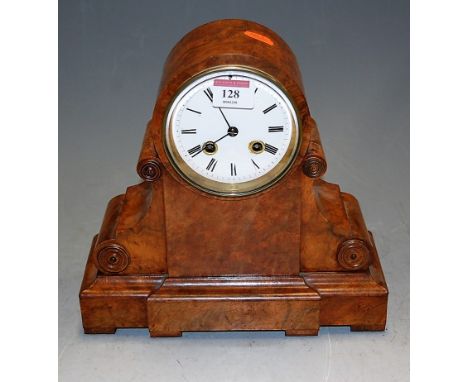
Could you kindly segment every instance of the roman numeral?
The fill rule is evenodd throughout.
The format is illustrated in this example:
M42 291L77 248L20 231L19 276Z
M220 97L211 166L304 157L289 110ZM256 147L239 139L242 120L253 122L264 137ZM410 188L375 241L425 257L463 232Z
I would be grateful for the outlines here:
M265 144L265 151L266 151L274 155L277 153L278 150L279 149L271 145L267 144Z
M283 126L272 126L268 127L268 132L272 133L273 132L283 132L284 129Z
M260 168L257 164L252 158L251 160L254 166L258 169L260 169Z
M208 89L204 90L205 95L209 98L210 102L213 102L213 94L210 88L206 88Z
M265 114L277 107L277 106L278 105L274 104L264 110L263 111L264 115Z
M258 90L258 88L256 88L254 92L255 95Z
M203 114L199 111L188 108L185 109L188 110L194 113L201 114Z
M202 149L201 145L198 145L188 150L188 153L193 157L200 153L202 150Z
M236 165L233 163L231 163L231 176L236 176L237 174L236 169Z
M213 172L216 166L217 162L218 161L213 158L212 158L208 164L206 168L206 169L211 171L212 172Z
M184 129L186 130L181 130L181 133L184 134L195 134L197 133L197 129Z

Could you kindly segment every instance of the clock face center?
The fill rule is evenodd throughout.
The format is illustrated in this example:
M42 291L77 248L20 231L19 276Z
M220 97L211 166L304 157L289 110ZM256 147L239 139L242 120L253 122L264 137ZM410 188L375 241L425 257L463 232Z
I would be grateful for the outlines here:
M182 89L172 103L166 118L165 149L176 171L187 181L196 187L210 193L225 196L241 196L257 192L274 184L287 172L295 158L299 144L300 136L298 121L294 107L284 91L271 79L256 71L239 69L218 70L199 76Z
M230 137L234 137L238 135L239 131L238 131L237 127L232 126L228 128L228 134Z

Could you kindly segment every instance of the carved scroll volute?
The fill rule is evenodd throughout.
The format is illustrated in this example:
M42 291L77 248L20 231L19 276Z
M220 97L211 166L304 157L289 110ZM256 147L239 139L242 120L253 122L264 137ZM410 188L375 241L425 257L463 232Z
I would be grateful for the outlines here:
M305 175L311 178L319 178L325 174L327 166L324 159L307 153L303 163L303 171Z
M304 117L304 125L307 124L310 126L311 134L311 139L306 153L304 157L302 166L304 174L309 177L315 179L319 178L325 174L327 167L327 165L317 126L314 120L309 116Z
M108 273L120 273L126 269L130 261L130 257L125 247L111 240L106 241L102 242L97 246L95 253L95 263L98 268L101 272Z
M350 239L343 242L340 246L338 250L337 256L337 260L341 267L347 270L361 270L367 268L370 262L370 250L367 245L365 241L358 239Z
M146 181L154 181L160 178L162 174L162 167L161 162L157 159L154 158L150 159L146 159L138 163L137 171L140 177Z
M160 178L162 174L162 164L157 154L152 140L150 135L150 129L151 128L147 127L140 154L139 160L137 166L137 171L139 175L143 180L153 182Z

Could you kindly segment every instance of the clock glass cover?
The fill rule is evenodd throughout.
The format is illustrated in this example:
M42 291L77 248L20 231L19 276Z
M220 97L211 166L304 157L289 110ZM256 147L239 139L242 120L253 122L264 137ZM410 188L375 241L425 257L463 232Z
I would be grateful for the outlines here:
M198 76L183 87L172 103L166 116L164 141L166 151L174 167L181 176L192 185L208 193L225 196L238 196L251 194L262 190L277 182L289 169L296 156L300 138L300 132L295 109L285 92L269 77L251 69L230 68L211 71Z

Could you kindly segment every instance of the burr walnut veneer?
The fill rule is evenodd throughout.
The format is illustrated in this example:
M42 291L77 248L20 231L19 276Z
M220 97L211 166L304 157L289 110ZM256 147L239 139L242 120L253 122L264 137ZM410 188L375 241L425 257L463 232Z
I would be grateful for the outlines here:
M220 20L202 26L187 34L172 50L166 62L153 115L147 127L137 168L143 182L127 188L126 193L113 198L108 204L100 231L93 240L80 292L80 300L83 325L85 333L114 333L117 328L149 328L151 336L179 336L185 331L248 330L283 330L288 335L316 335L322 325L348 325L353 330L385 330L388 292L372 235L367 229L357 200L321 178L326 169L326 162L317 127L309 112L297 62L289 47L277 34L258 24L242 20ZM165 117L172 100L187 81L205 71L224 67L251 68L271 78L285 90L296 108L300 137L295 158L286 174L268 188L247 196L227 197L210 194L191 185L175 170L164 145Z

